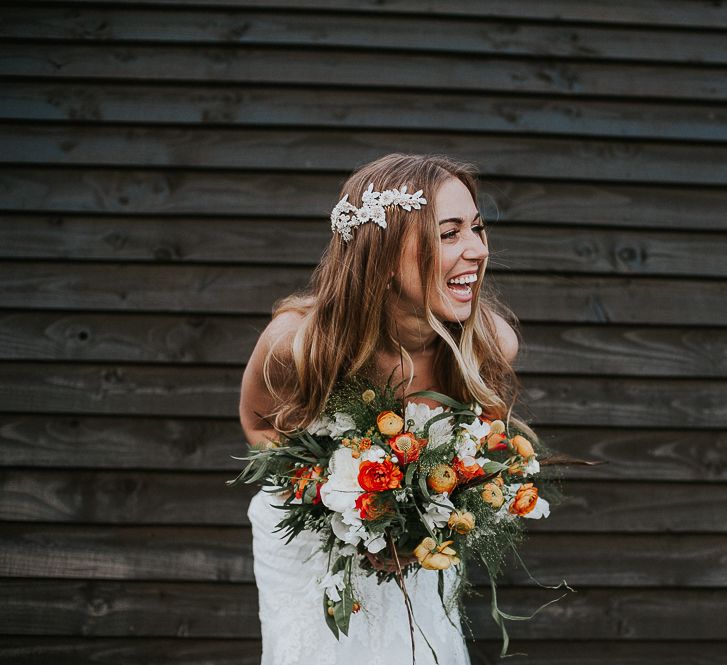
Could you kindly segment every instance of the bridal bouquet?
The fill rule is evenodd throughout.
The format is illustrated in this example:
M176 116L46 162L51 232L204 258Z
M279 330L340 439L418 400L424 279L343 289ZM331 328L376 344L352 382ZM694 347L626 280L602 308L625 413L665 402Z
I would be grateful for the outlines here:
M406 602L405 577L418 567L439 572L440 596L444 604L444 570L454 566L459 574L455 598L459 604L466 583L465 566L468 560L479 560L489 572L493 593L493 616L503 631L505 652L508 638L501 618L517 618L497 610L494 581L501 569L505 554L519 542L525 520L547 518L550 508L534 480L540 470L539 457L540 445L503 421L490 418L479 404L464 404L438 393L427 391L410 394L408 398L424 397L442 404L437 409L411 400L404 408L389 384L383 390L359 380L345 384L331 396L323 414L307 428L266 446L254 446L245 458L247 466L230 484L258 482L273 492L286 492L285 515L277 526L290 541L304 529L320 533L323 551L329 552L329 569L321 581L322 611L333 634L348 633L351 614L362 608L350 578L355 564L384 581L394 580L401 586ZM372 562L380 558L394 563L389 570ZM412 613L407 602L411 629Z

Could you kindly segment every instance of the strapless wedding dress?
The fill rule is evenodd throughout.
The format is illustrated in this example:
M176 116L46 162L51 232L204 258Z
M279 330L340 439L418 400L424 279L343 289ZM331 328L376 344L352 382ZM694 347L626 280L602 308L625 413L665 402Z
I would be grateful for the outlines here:
M362 610L352 615L348 636L341 634L338 641L325 623L323 612L323 591L317 584L327 570L327 555L319 551L319 540L316 534L303 532L286 545L281 532L272 532L285 513L272 505L284 501L260 490L252 498L248 510L253 538L254 574L258 590L262 643L262 665L406 665L412 662L411 638L403 594L395 582L377 584L375 575L367 576L359 569L353 582ZM439 665L470 665L470 659L460 627L460 616L456 609L450 611L451 623L447 617L437 591L437 572L421 569L404 579L412 602L414 617L437 654ZM415 625L415 665L434 665L436 661ZM454 582L455 570L449 569L445 574L445 599L449 598Z

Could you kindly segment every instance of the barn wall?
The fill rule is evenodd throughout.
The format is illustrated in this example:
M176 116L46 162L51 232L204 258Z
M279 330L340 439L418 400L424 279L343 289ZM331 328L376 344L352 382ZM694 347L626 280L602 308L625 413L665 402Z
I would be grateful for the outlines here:
M721 2L635 0L631 2L274 0L266 1L4 2L0 24L0 354L0 598L0 663L259 663L259 630L246 507L251 492L226 489L244 449L236 412L242 368L275 300L304 284L330 235L327 219L342 180L355 166L391 151L442 152L478 163L483 175L481 207L492 224L492 278L522 320L526 345L519 361L529 418L552 447L609 464L567 472L569 501L533 529L523 554L538 577L557 582L563 575L579 591L511 631L515 647L536 665L674 664L718 662L725 651L727 482L727 11ZM474 663L495 663L500 644L484 598L470 602L478 642L471 647ZM513 610L536 607L547 598L515 570L502 588L502 604Z

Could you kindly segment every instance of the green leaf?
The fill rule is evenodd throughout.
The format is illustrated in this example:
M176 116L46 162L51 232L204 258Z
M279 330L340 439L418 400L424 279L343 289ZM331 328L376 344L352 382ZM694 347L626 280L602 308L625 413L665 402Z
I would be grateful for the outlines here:
M468 411L474 415L476 415L469 408L467 405L455 400L448 396L435 391L424 390L408 394L407 398L418 396L428 398L455 409Z
M328 598L325 592L323 592L323 610L326 623L338 641L339 637L339 631L334 616L328 615Z

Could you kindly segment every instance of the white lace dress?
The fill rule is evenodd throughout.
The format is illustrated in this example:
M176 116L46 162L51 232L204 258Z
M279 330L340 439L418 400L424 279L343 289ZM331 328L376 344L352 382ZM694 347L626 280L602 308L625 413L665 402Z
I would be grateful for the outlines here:
M258 590L262 641L262 665L406 665L412 662L411 640L407 615L401 590L394 582L377 585L376 575L368 577L360 570L353 581L363 609L352 616L348 636L341 634L338 641L326 625L323 614L323 592L317 582L326 572L327 555L318 552L319 540L315 534L304 532L286 545L279 532L273 533L274 527L286 514L271 505L283 500L260 491L251 500L248 511L253 537L254 573ZM450 613L454 627L447 618L437 591L437 572L421 569L405 578L405 583L412 602L414 617L437 654L439 665L471 665L456 609ZM427 644L415 626L415 645L416 665L434 665L435 661ZM454 570L445 571L445 599L452 589Z

